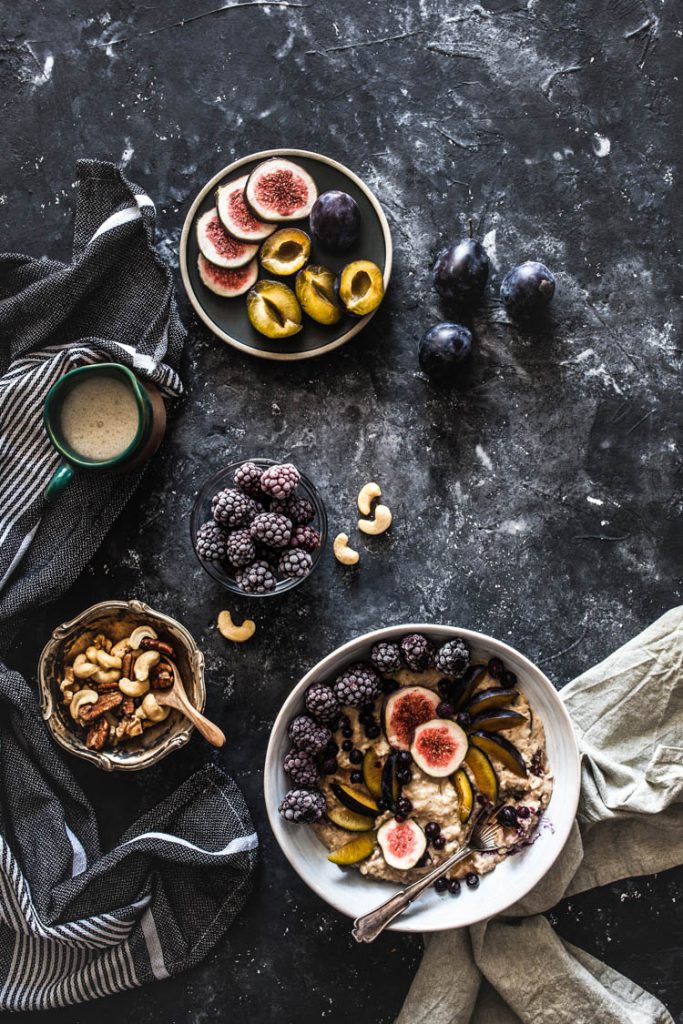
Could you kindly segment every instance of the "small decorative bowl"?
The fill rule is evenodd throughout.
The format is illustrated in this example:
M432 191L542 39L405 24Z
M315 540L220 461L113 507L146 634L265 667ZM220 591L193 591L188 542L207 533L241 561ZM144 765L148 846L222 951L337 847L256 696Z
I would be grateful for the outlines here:
M61 702L57 680L65 659L85 650L97 633L104 632L114 640L127 636L134 627L143 624L153 624L160 636L174 645L179 670L190 702L202 712L205 704L204 658L190 633L176 620L136 600L127 601L104 601L88 608L75 618L57 627L41 653L38 669L41 705L43 716L54 738L64 749L104 770L134 771L149 767L188 742L194 727L185 717L174 711L161 723L117 747L99 752L89 749L71 721L67 707Z
M198 554L196 544L197 531L206 522L212 520L211 498L225 488L234 487L234 472L246 462L252 462L261 467L266 467L277 464L274 460L259 458L245 458L231 464L210 478L198 493L191 515L190 524L191 537L195 553L204 570L228 590L242 597L259 598L280 595L293 589L309 579L317 566L326 543L328 530L327 514L320 494L310 479L302 473L297 492L308 499L315 509L315 517L311 525L319 532L321 540L320 546L312 555L312 566L307 576L293 579L279 579L276 586L273 590L260 594L249 594L237 586L234 575L223 563L204 560Z

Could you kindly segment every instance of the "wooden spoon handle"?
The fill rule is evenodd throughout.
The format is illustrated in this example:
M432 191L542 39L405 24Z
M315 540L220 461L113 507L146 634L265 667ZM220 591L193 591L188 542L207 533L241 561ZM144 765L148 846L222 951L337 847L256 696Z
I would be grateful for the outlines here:
M226 741L226 737L222 730L202 714L188 702L180 700L183 706L180 709L185 716L191 720L197 729L208 742L217 747L222 747Z

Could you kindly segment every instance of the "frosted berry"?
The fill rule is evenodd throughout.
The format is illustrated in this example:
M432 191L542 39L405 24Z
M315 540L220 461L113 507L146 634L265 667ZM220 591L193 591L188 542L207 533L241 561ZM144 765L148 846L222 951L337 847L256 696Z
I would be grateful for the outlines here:
M319 773L314 758L310 753L292 748L284 758L283 767L285 773L289 775L293 782L304 787L313 787L318 783Z
M289 497L294 491L300 481L300 473L293 464L286 464L269 466L264 472L261 478L261 490L272 498L281 499Z
M220 524L231 528L241 525L247 517L249 509L249 500L245 495L234 489L226 488L212 498L212 511L214 519Z
M226 555L226 536L223 530L214 522L206 522L198 529L196 537L196 548L198 556L207 561L222 561Z
M310 573L312 566L312 560L311 555L304 551L299 549L289 549L282 554L279 560L278 566L280 573L289 578L296 579L302 579Z
M242 528L230 533L227 540L226 549L226 557L230 564L235 568L242 568L255 560L256 556L256 551L254 542L251 537L248 529Z
M257 594L270 592L276 588L277 582L276 578L267 562L263 561L255 561L236 573L235 578L236 585L246 593Z
M442 673L452 676L461 676L469 666L470 660L470 650L464 639L457 637L442 645L437 651L434 660L435 667Z
M383 674L388 673L393 673L399 671L403 666L400 649L398 643L380 641L373 645L370 657L370 661L377 671Z
M304 696L304 704L307 711L316 721L327 724L331 723L339 713L340 708L339 701L330 687L320 683L313 683L307 689ZM336 753L338 748L333 750L328 743L328 753Z
M300 823L309 824L319 820L326 811L326 802L324 794L317 790L311 789L295 789L288 792L279 806L279 813L287 821L294 823Z
M293 495L284 499L274 499L271 504L270 511L287 517L296 525L306 525L312 522L315 517L315 509L311 502L306 498L297 495Z
M356 663L347 667L336 679L333 688L336 696L342 706L358 707L367 702L373 700L379 695L381 688L379 677L371 665L364 663Z
M258 498L261 494L261 479L265 468L257 466L254 462L245 462L235 471L234 478L235 485L240 490L253 498Z
M418 672L426 670L432 663L434 651L433 645L422 634L411 634L402 638L400 645L401 654L408 668L413 671Z
M307 715L300 715L293 719L289 727L288 734L290 739L297 749L303 750L311 754L317 754L323 751L331 738L330 730L326 727L317 723Z
M255 517L249 528L252 538L272 548L279 549L287 546L291 537L292 527L291 521L283 516L272 513L262 513Z
M320 547L321 539L319 532L308 524L303 526L295 526L290 538L289 545L292 548L301 549L310 553L314 552Z

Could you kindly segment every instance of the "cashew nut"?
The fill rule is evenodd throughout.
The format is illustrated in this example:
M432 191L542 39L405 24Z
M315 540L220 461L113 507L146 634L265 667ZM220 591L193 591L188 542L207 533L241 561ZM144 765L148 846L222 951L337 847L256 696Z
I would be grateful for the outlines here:
M122 665L122 657L114 656L102 650L97 652L96 659L101 668L106 669L120 669Z
M90 645L86 650L85 655L88 661L92 663L97 663L97 656L99 652L99 648L95 647L94 645Z
M378 484L374 482L369 482L361 490L358 496L358 507L360 512L365 516L369 516L371 512L372 502L375 498L381 497L382 492Z
M141 681L147 681L151 668L158 664L160 660L160 653L157 651L146 651L136 659L134 667L134 675L136 680Z
M80 711L82 707L88 704L93 704L97 702L99 698L98 692L86 688L77 692L74 696L70 704L70 714L74 721L78 720Z
M228 610L224 610L219 613L217 623L218 629L222 636L229 640L237 643L241 643L250 639L254 634L257 626L253 620L247 619L239 626L234 623L232 619L231 614Z
M374 519L362 519L358 520L358 529L364 533L370 535L378 535L383 533L391 527L392 519L392 514L388 506L379 504L375 509Z
M143 625L135 628L128 639L129 644L131 649L138 650L140 646L141 641L146 637L157 639L158 635L152 627L147 625Z
M87 658L85 654L79 654L75 659L72 668L75 677L79 679L87 679L94 675L99 669L98 664L90 662Z
M121 678L118 683L119 689L126 697L135 698L143 696L149 691L150 685L149 680L132 680L125 678Z
M130 645L129 638L127 637L117 642L112 648L111 653L112 656L121 658L131 650Z
M71 673L71 677L65 673L64 677L59 683L60 692L64 693L68 690L74 691L75 683L73 676L73 673Z
M333 543L333 552L336 559L343 565L353 565L358 563L360 557L358 552L348 546L349 536L344 533L338 534Z
M116 682L120 679L121 673L119 669L112 669L108 670L99 668L92 677L93 681L99 684L106 684Z
M166 719L170 713L171 709L167 706L163 706L158 703L154 694L150 692L143 699L141 707L146 717L153 722L160 722Z

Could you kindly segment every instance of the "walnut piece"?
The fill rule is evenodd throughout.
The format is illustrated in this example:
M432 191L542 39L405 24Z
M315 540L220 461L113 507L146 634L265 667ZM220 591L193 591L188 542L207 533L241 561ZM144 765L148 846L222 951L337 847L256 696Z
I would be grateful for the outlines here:
M90 722L119 706L123 701L123 696L120 691L103 694L95 703L87 705L80 710L80 719L85 723Z

